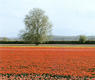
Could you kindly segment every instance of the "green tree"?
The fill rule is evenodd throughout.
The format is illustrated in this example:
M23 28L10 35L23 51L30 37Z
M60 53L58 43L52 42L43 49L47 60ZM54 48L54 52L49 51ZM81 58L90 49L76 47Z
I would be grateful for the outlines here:
M44 11L38 8L34 8L32 11L31 9L28 15L27 14L24 20L25 24L26 27L24 32L23 32L21 36L23 39L23 40L30 41L35 44L37 45L44 42L48 40L48 36L51 34L52 26L52 25L49 20L47 16L46 16Z
M79 40L80 43L85 43L87 41L87 37L83 35L80 35Z
M6 37L4 37L3 36L2 41L8 41L10 40Z

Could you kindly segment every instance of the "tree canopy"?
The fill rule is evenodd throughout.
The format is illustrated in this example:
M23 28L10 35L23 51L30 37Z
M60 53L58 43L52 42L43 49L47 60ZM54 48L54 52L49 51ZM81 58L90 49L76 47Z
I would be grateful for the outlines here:
M79 39L80 43L85 43L87 41L87 37L84 35L80 35Z
M29 14L25 16L24 22L26 27L22 35L20 36L24 39L22 40L31 41L33 43L38 44L48 40L49 37L47 37L51 34L52 26L52 25L49 20L48 16L46 16L44 11L38 8L34 8L33 10L30 10Z

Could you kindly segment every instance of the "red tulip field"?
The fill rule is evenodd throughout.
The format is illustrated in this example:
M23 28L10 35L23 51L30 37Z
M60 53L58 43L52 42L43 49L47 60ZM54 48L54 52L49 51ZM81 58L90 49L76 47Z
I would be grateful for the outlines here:
M8 79L4 77L7 76L10 74L13 78L13 75L20 75L21 73L21 76L25 74L26 75L27 73L27 76L26 77L30 79L25 79L26 80L45 80L56 80L60 79L61 80L65 80L69 77L70 78L74 78L72 79L70 80L76 80L77 78L85 78L85 76L87 80L93 79L94 80L95 74L95 48L93 47L76 47L78 48L72 47L73 48L65 47L0 47L0 76L0 80L2 80L3 77L4 79L3 80L6 80ZM46 77L48 78L46 79L42 78L42 75ZM17 80L24 80L24 79L22 76L23 79L18 78ZM29 77L29 76L33 78L31 79ZM35 76L36 74L39 76ZM16 79L11 79L14 80ZM35 77L33 77L34 75ZM36 77L36 79L34 78ZM84 79L80 79L82 80ZM29 74L31 75L28 75ZM49 76L46 76L47 75Z

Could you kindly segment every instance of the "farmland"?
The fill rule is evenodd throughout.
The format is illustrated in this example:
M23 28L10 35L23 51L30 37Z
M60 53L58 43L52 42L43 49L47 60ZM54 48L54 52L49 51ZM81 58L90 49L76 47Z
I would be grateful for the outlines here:
M95 48L93 47L42 47L23 47L8 47L2 46L4 47L0 47L0 73L4 75L5 74L13 74L15 75L27 73L25 74L37 74L41 75L45 74L52 75L57 75L65 77L67 76L80 77L95 77Z

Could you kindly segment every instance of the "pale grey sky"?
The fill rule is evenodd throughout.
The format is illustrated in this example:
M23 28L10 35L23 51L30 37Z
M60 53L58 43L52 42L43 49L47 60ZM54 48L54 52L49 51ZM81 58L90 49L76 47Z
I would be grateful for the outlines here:
M53 25L53 29L52 34L55 35L62 35L66 36L79 35L95 35L95 0L0 0L0 37L17 37L20 31L20 30L24 29L24 18L26 14L30 11L30 9L36 8L40 8L46 12L46 14L49 18Z

